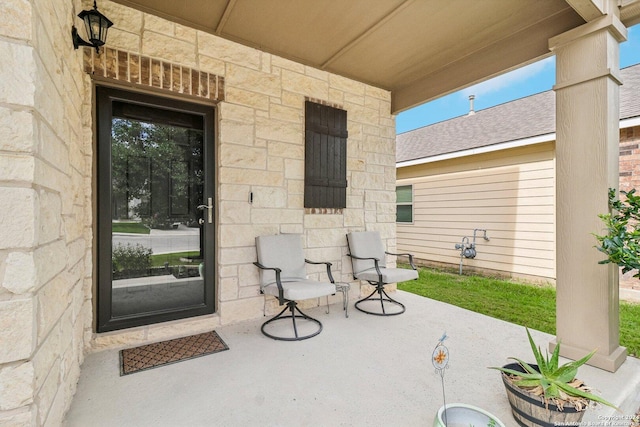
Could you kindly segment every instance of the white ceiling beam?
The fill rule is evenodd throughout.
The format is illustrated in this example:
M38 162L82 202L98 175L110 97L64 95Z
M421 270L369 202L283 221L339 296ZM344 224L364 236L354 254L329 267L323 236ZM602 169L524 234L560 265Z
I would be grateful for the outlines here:
M228 20L235 5L236 4L236 0L229 0L226 5L225 8L224 12L218 24L215 29L215 34L217 35L221 35L225 25Z

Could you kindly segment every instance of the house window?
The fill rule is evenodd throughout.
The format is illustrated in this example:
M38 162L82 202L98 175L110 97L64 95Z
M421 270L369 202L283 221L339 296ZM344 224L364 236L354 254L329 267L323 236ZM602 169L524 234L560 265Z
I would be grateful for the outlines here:
M347 116L347 111L309 101L305 103L305 175L304 208L345 208L347 181L346 177Z
M403 186L396 186L396 203L397 207L396 212L396 222L403 223L413 223L413 196L412 185L407 185Z

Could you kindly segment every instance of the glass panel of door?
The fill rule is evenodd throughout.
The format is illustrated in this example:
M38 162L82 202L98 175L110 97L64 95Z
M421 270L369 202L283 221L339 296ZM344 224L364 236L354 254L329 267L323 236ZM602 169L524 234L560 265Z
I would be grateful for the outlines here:
M109 242L104 232L99 235L101 252L99 269L103 270L107 261L110 272L110 283L103 283L107 275L100 273L100 287L110 287L108 307L102 300L99 311L108 312L107 321L115 326L102 326L105 330L195 315L213 311L212 286L207 288L207 280L212 281L211 267L207 262L208 249L212 251L213 246L206 244L206 233L212 234L213 202L208 193L205 147L207 134L205 126L206 117L186 111L179 111L114 98L109 102L110 118L106 123L109 127L109 175L108 188L99 188L100 221L102 226L110 225ZM104 209L109 206L109 219L104 216ZM107 295L103 288L99 295ZM108 182L102 177L103 186Z

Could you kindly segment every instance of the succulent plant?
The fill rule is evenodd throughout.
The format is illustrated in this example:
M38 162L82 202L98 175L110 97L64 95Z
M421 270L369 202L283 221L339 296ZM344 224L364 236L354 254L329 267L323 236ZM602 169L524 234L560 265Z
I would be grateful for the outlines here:
M616 406L600 397L589 393L583 383L575 378L579 367L583 365L595 354L595 350L579 360L566 363L559 367L560 342L555 348L550 358L548 352L544 358L541 351L534 342L527 327L526 329L528 338L538 366L537 370L530 365L515 357L509 357L518 362L525 372L521 372L503 367L492 367L492 368L514 376L513 384L543 397L547 402L550 400L556 402L568 401L575 404L578 409L585 407L589 400L598 402L618 410ZM558 407L563 408L561 403Z

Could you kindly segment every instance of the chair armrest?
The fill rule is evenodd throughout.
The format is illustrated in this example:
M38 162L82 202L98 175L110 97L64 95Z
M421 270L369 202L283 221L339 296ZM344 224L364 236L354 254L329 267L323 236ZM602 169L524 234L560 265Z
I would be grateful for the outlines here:
M381 285L382 281L382 274L379 268L379 259L374 257L359 257L354 255L350 253L347 253L347 257L348 256L355 259L362 260L373 260L374 262L374 267L379 277L379 282Z
M394 256L406 256L409 258L409 262L413 270L417 270L413 260L413 255L409 253L393 253L385 251L386 254Z
M253 262L254 265L263 270L271 270L275 271L276 280L276 284L278 288L278 294L279 304L282 305L284 304L283 289L280 276L281 272L281 268L267 267L263 265L258 262Z
M305 258L305 262L311 264L315 265L324 264L326 265L327 273L327 275L331 283L335 283L331 270L332 263L328 262L317 262L306 259Z

